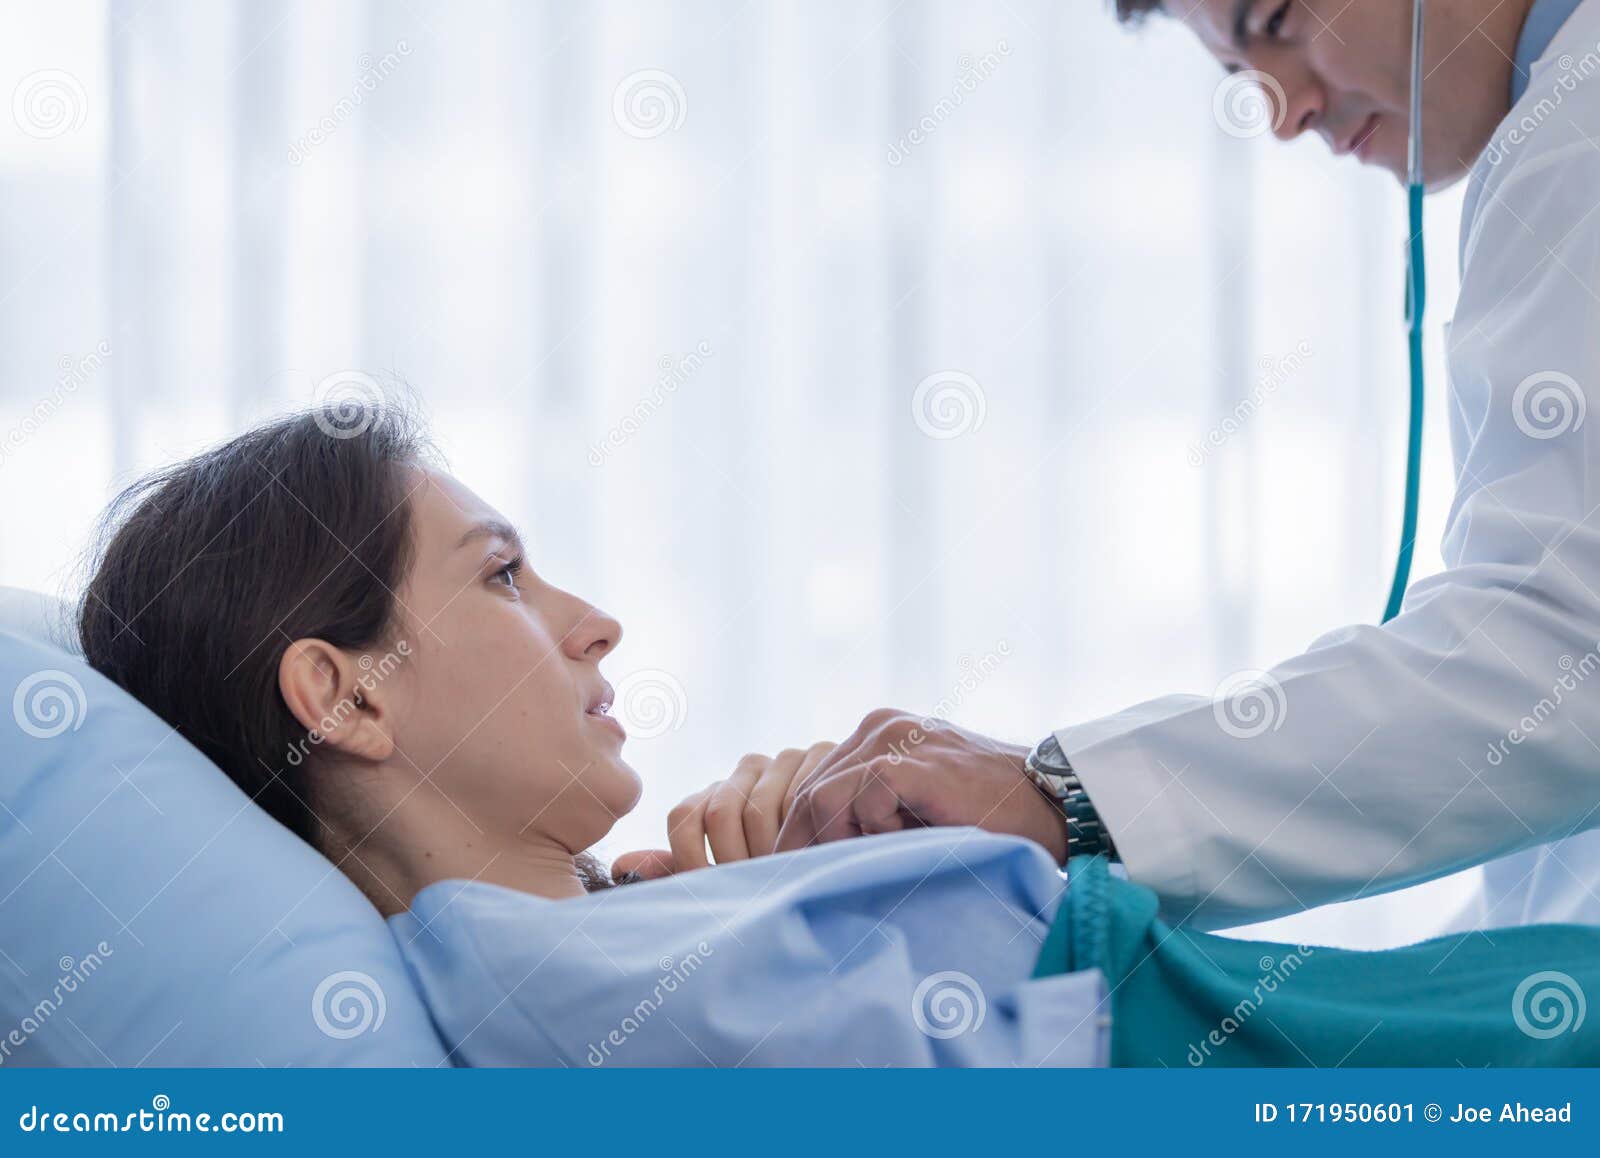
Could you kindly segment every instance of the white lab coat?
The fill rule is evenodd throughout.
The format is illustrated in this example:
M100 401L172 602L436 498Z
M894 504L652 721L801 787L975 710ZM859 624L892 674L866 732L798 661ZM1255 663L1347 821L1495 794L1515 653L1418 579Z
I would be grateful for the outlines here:
M1401 615L1387 626L1354 626L1328 634L1237 697L1171 696L1056 733L1137 881L1158 891L1166 916L1216 928L1388 890L1499 858L1486 872L1481 923L1512 924L1532 920L1600 920L1600 822L1600 0L1585 0L1532 70L1530 85L1472 171L1462 223L1460 295L1447 335L1448 399L1457 488L1442 549L1447 570L1412 585Z

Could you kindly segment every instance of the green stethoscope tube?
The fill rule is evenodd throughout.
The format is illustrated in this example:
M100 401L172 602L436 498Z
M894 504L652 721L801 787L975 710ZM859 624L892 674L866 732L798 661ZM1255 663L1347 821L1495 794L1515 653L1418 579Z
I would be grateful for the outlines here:
M1386 623L1398 615L1408 583L1416 534L1420 486L1424 393L1422 333L1426 291L1423 233L1423 188L1420 183L1408 186L1409 222L1406 299L1410 390L1407 464L1401 542L1394 576L1383 619Z
M1422 156L1422 117L1424 0L1413 0L1413 14L1408 155L1408 224L1406 296L1406 319L1408 335L1409 413L1406 480L1401 542L1391 589L1382 622L1387 623L1399 614L1409 579L1412 562L1419 503L1424 393L1422 333L1426 296L1425 259L1423 232L1423 202L1425 190Z

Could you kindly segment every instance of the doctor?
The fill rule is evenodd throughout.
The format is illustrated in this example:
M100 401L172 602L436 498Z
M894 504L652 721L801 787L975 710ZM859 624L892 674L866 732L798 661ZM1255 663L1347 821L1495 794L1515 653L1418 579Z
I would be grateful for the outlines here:
M1158 895L1168 918L1218 928L1404 886L1488 861L1484 924L1600 919L1600 754L1600 413L1600 325L1600 0L1426 0L1423 161L1430 189L1468 178L1460 241L1461 291L1447 335L1448 400L1457 487L1442 548L1447 569L1413 585L1396 620L1332 631L1230 700L1178 694L1054 731L1030 751L899 712L879 711L792 785L779 849L922 821L1015 828L1024 774L1049 792L1064 814L1070 853L1105 851ZM1154 13L1182 21L1229 72L1253 71L1276 99L1279 138L1318 134L1333 152L1405 175L1408 129L1411 4L1389 0L1114 0L1124 22Z

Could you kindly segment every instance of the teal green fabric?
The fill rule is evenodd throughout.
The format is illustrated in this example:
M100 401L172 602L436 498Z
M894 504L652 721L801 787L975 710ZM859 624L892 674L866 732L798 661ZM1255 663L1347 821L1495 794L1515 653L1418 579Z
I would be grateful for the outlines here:
M1587 995L1600 996L1600 928L1568 925L1531 926L1444 937L1399 949L1369 952L1237 940L1175 928L1157 917L1157 899L1150 890L1111 876L1102 857L1075 859L1069 866L1069 887L1040 954L1035 976L1090 969L1103 971L1110 991L1113 1066L1591 1066L1600 1064L1600 1028L1587 1017Z

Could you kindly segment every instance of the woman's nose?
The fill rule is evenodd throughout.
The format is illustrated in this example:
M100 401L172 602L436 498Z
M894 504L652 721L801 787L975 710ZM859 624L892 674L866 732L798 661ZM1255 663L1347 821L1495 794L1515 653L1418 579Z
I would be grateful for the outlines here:
M567 651L573 659L586 659L597 662L617 647L622 635L622 627L619 621L602 611L587 604L579 603L577 623L567 636Z

